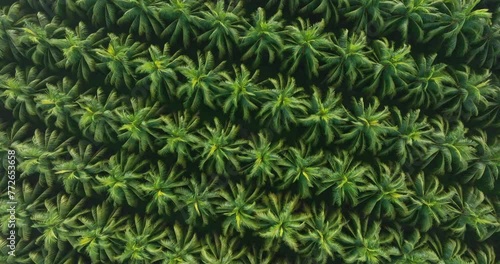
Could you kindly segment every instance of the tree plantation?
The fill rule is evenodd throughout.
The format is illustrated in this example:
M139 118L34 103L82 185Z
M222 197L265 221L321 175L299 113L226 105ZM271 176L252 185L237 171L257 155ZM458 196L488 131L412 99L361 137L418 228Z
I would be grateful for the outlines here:
M0 178L1 263L69 264L108 263L242 263L246 264L375 263L496 264L500 259L500 2L494 0L28 0L0 0Z

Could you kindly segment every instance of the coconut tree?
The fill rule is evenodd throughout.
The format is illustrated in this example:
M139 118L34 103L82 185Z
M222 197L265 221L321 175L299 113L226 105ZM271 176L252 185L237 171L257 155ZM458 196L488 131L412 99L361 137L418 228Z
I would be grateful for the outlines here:
M193 264L197 263L201 256L199 255L201 248L200 242L198 241L196 233L194 233L193 226L189 225L187 229L182 227L177 221L173 226L173 233L171 229L167 229L167 234L165 238L160 242L163 248L163 252L162 257L163 261L160 263L167 264L173 264L182 263Z
M200 154L201 161L200 162L200 169L204 169L210 173L214 172L220 175L230 176L228 170L233 169L239 170L240 168L238 157L241 147L246 141L237 138L238 126L234 125L228 125L224 127L217 117L214 120L215 127L209 126L207 125L204 130L199 132L201 141L198 143L197 148L201 149Z
M282 40L283 22L280 9L274 15L267 19L264 8L259 7L253 15L253 22L241 38L241 47L246 48L246 52L242 56L242 60L253 58L253 66L257 67L267 55L267 62L271 64L275 61L275 58L281 59L281 52L283 48L283 38Z
M36 107L35 97L37 92L45 88L48 82L53 82L57 77L48 75L47 70L40 70L36 67L24 68L24 69L18 66L14 69L15 73L14 76L7 74L0 75L0 98L3 103L4 107L12 112L15 118L23 122L27 122L30 116L36 116L40 113Z
M108 201L113 202L113 205L121 205L126 203L131 206L137 206L138 200L142 198L142 193L139 187L141 186L142 174L148 162L136 155L132 155L121 150L120 152L110 157L109 160L102 161L102 171L96 178L98 182L93 188L99 193L106 194Z
M264 247L268 250L274 251L279 249L282 243L284 244L294 251L298 251L299 234L305 226L305 222L309 217L308 215L298 213L298 196L293 196L289 193L284 194L282 193L276 194L272 193L263 198L264 207L256 213L261 225L259 235L265 239L265 243Z
M265 9L271 9L284 10L286 5L288 9L289 14L291 15L295 14L298 10L300 4L300 0L268 0Z
M76 72L78 79L88 81L90 80L90 74L96 71L96 65L94 49L106 42L107 38L104 34L104 30L100 28L97 32L89 33L86 26L82 21L75 28L75 30L66 29L65 39L55 39L53 44L63 51L63 59L57 63L57 66L62 68L71 69L72 72Z
M446 87L453 85L454 81L447 71L447 65L442 63L435 63L437 54L434 54L427 57L425 56L419 56L416 60L416 73L409 81L407 86L401 86L399 90L401 94L400 100L419 107L429 108L439 103L443 98Z
M354 28L356 32L367 32L370 30L376 30L382 28L384 22L384 18L388 16L392 8L395 3L391 1L387 0L353 0L355 1L350 1L345 10L344 16L350 21L354 24Z
M284 48L283 52L285 57L281 68L290 74L294 73L299 67L299 65L303 65L306 76L310 79L318 76L319 63L319 59L325 56L326 52L334 45L328 33L324 33L325 22L322 21L312 25L308 20L304 20L299 17L297 25L291 26L286 26L284 33Z
M59 128L68 128L71 130L75 129L73 126L74 121L71 116L71 114L76 108L76 104L75 102L81 88L81 84L80 81L74 81L64 76L63 81L59 81L55 84L47 83L46 88L35 96L35 101L36 105L44 119L46 125L50 127L52 123Z
M117 15L119 9L117 5L115 0L77 0L77 4L83 8L86 12L87 16L91 19L92 24L96 26L102 26L108 28L115 26L118 18Z
M36 175L38 179L38 183L49 187L53 186L57 180L54 170L54 162L62 157L62 155L67 154L65 149L70 143L73 138L67 138L66 135L55 130L48 129L44 131L36 129L31 140L20 142L11 146L16 152L16 157L18 161L17 168L22 172L19 176L22 178Z
M399 88L399 87L406 86L413 76L416 74L415 63L410 54L411 48L405 44L401 48L397 48L385 38L384 39L374 41L372 45L373 49L373 61L375 65L373 68L373 72L366 77L362 82L368 86L363 91L370 95L376 93L382 98L393 98Z
M291 185L294 184L298 185L299 192L298 193L300 198L306 198L311 196L310 187L319 186L322 180L330 171L324 166L326 162L324 158L324 153L321 151L315 153L308 147L301 143L300 148L290 147L284 155L285 162L284 167L285 168L281 181L280 188L287 188Z
M48 251L57 250L57 248L62 248L67 241L70 233L76 231L74 222L77 218L86 213L87 210L84 209L85 200L79 199L73 195L58 194L56 197L45 201L45 209L36 212L31 216L33 223L32 227L39 231L41 235L36 238L35 241L37 245L42 246Z
M146 151L148 149L154 149L153 140L152 138L157 136L155 132L161 123L161 121L158 115L159 109L158 103L153 104L148 100L144 100L132 98L130 99L132 106L130 112L125 110L130 108L125 107L116 112L116 115L121 125L118 130L118 137L123 143L122 147L129 150L138 149L142 152Z
M21 27L24 22L31 19L32 15L25 15L21 10L21 5L18 3L13 3L12 5L4 7L0 10L0 58L8 58L11 54L14 59L19 60L23 57L19 41L19 33L21 33Z
M189 59L186 59L186 65L179 67L179 71L188 80L177 88L177 96L184 101L184 106L189 108L192 110L197 110L201 103L212 108L215 108L213 101L215 91L217 90L222 79L221 73L225 62L223 62L217 65L214 64L214 59L212 53L209 51L204 55L198 51L197 61L197 65Z
M15 154L15 150L11 149L11 147L27 139L28 133L31 128L29 123L24 123L20 121L14 121L12 124L0 123L0 155L8 158L9 153ZM2 163L2 168L6 171L8 171L8 166L12 166L7 162ZM0 182L9 180L8 177L4 177Z
M451 217L453 218L446 224L446 229L448 229L460 238L464 240L464 235L466 231L472 231L475 235L476 241L483 241L500 231L500 224L498 216L490 200L483 195L485 194L475 187L464 187L457 185L453 187L457 195L453 197L453 205L456 209L459 212Z
M160 242L165 237L165 233L161 231L165 228L162 220L149 217L145 217L135 214L135 216L128 219L127 228L117 234L118 239L123 246L122 251L115 256L115 260L122 263L124 262L136 264L156 261L161 260L160 252L162 252Z
M320 206L314 205L310 207L306 207L306 213L311 216L306 222L306 227L307 233L300 236L300 242L304 245L298 253L304 254L314 259L315 263L322 263L324 264L343 253L343 249L338 241L340 236L341 230L344 225L342 215L338 212L329 212L326 208L323 202Z
M181 39L185 49L189 46L192 39L199 34L199 28L201 28L201 22L202 20L199 14L200 1L192 0L170 0L159 10L160 18L166 19L166 26L161 34L161 38L167 38L172 45L176 43Z
M244 186L241 184L234 184L230 181L229 188L223 189L219 191L219 195L223 200L217 205L216 212L224 215L225 219L222 224L222 228L224 235L231 234L235 231L243 235L244 231L249 229L254 230L258 230L258 222L255 216L257 209L256 201L259 199L262 194L260 189L250 186Z
M92 262L107 261L112 261L118 253L118 249L120 245L120 241L117 235L119 232L123 232L127 218L120 215L120 208L112 208L111 204L105 202L92 207L86 213L79 216L75 222L75 231L69 234L69 240L73 247L79 252L89 256Z
M331 21L338 23L340 17L339 13L340 9L345 6L349 6L349 1L345 0L337 0L333 1L329 0L315 0L311 1L300 1L305 3L299 11L301 13L320 15L322 19L324 19L327 24Z
M320 91L317 87L313 87L314 92L311 101L307 117L299 119L299 122L303 125L308 128L306 133L304 135L305 143L311 143L316 146L320 140L325 143L328 144L332 143L335 137L341 134L340 127L346 120L344 116L345 114L344 109L340 107L341 105L341 95L334 92L333 88L329 88L324 96L322 96Z
M326 191L331 192L332 202L336 205L349 204L353 206L357 205L359 201L359 195L362 189L362 187L366 182L365 176L372 172L369 167L354 160L353 156L346 151L343 151L337 154L327 156L330 172L325 175L319 186L317 194L320 194Z
M470 263L465 256L466 250L466 245L462 240L446 238L439 237L435 234L429 237L429 247L435 252L442 263Z
M55 161L55 165L54 169L55 173L60 179L66 192L89 197L94 194L92 187L95 186L96 182L95 176L100 172L100 161L103 157L106 149L102 148L97 149L93 148L91 144L84 143L83 141L79 141L77 146L75 147L68 146L67 152L71 158L70 160L62 158Z
M482 35L476 42L471 44L472 47L468 53L468 58L467 63L476 62L478 66L484 68L491 68L496 65L499 52L497 48L500 44L500 25L496 23L484 25L484 30Z
M115 3L121 9L123 13L117 21L118 25L125 25L129 27L129 33L136 33L140 36L145 36L149 40L159 35L164 27L164 22L160 19L159 12L165 5L163 1L155 0L116 0Z
M200 23L204 31L197 37L199 42L208 43L205 49L208 50L218 50L219 59L221 59L227 55L232 56L235 48L238 48L240 37L245 28L241 19L243 8L242 2L238 1L236 3L231 0L227 4L223 1L217 1L215 5L209 2L205 4L208 10L204 10L200 12L201 16L201 21Z
M248 141L248 147L242 149L240 159L245 164L242 168L244 173L246 174L247 180L252 181L256 180L259 185L263 185L268 182L273 183L275 179L275 176L281 176L282 172L281 165L284 165L283 159L281 153L284 149L283 141L279 141L276 143L270 143L270 133L260 132L257 136L252 135L251 140Z
M488 102L487 97L496 93L498 93L498 88L493 85L490 80L491 72L487 70L481 73L474 72L467 66L464 65L462 69L453 70L451 74L454 80L454 85L446 86L443 95L443 99L435 105L436 109L440 109L444 114L459 117L466 121L470 119L473 116L477 116L479 113L479 109L487 106Z
M408 112L404 117L399 109L395 108L393 112L393 124L397 127L397 131L385 142L385 146L381 153L383 155L392 155L396 154L398 156L400 164L404 164L407 162L410 164L414 164L414 162L418 161L420 157L424 156L429 146L432 142L431 138L433 133L433 130L431 126L428 122L426 116L421 117L419 109Z
M279 73L278 79L269 78L269 82L273 85L273 89L269 91L269 98L264 103L258 115L261 119L261 123L265 123L275 131L279 133L284 129L288 131L291 124L296 124L298 121L298 117L307 113L307 109L310 107L305 95L302 87L296 87L295 80L289 76L285 77Z
M391 262L393 256L399 254L399 250L391 245L391 243L394 239L393 235L382 230L380 222L367 219L360 220L359 216L351 213L349 218L352 220L351 224L347 225L347 231L340 234L339 240L344 249L343 260L347 263L356 263L363 262L372 263Z
M367 178L368 180L365 186L362 187L362 195L360 199L364 206L363 211L365 215L369 215L378 218L387 218L393 220L398 216L404 217L408 214L408 210L406 204L407 199L411 193L408 189L404 179L408 176L401 169L398 163L383 164L379 160L378 164L373 173L368 174Z
M234 120L237 112L242 111L244 120L249 120L251 111L256 111L261 103L261 98L265 97L265 93L258 83L258 78L259 72L258 70L252 73L242 64L239 69L233 65L234 75L230 75L226 72L222 72L221 74L224 80L220 85L220 91L217 92L216 98L220 98L221 103L224 113L229 113L232 120Z
M401 253L399 257L395 258L395 263L400 264L407 264L409 263L414 264L435 263L439 263L439 258L435 252L428 247L428 238L427 234L421 235L418 230L413 230L407 234L402 230L401 226L397 225L393 230L394 238L397 244L398 248Z
M380 151L387 135L395 133L396 127L390 126L389 122L390 112L387 106L382 110L379 111L380 103L378 99L375 96L372 103L365 107L364 99L362 98L357 99L353 98L353 107L352 111L346 110L348 121L344 126L344 132L341 136L339 141L340 143L349 142L351 152L359 151L362 153L368 151L372 153Z
M201 260L205 263L223 264L240 263L240 261L246 253L246 248L237 245L238 240L235 238L229 238L225 236L217 235L214 234L213 236L207 235L205 238L205 242L202 248L201 253Z
M339 87L345 79L350 87L354 86L358 78L359 77L363 77L367 71L371 68L374 63L369 56L370 50L368 49L366 36L364 32L349 34L348 29L343 29L340 37L333 35L333 45L331 45L332 52L325 54L327 55L323 58L324 64L320 66L320 69L328 71L327 77L325 80L328 84L332 84Z
M176 92L176 86L178 83L177 68L182 65L183 62L178 52L171 55L169 45L165 44L161 50L159 47L153 45L148 50L150 57L148 59L141 57L135 60L139 64L135 72L145 77L137 81L137 85L140 86L149 87L150 95L153 100L157 99L162 102L166 102L170 98L175 98Z
M105 81L110 84L118 88L124 85L130 89L135 83L134 79L135 77L134 73L137 65L135 59L143 55L145 48L144 44L136 41L135 42L131 35L127 35L123 34L119 36L110 33L108 34L110 41L107 48L102 47L94 49L100 61L96 66L99 69L108 73L107 74Z
M447 220L457 212L452 206L452 199L456 194L453 189L445 189L437 177L425 177L423 173L419 173L414 180L410 180L414 192L409 197L410 201L408 205L409 214L401 219L423 232L427 232L431 227L436 226Z
M476 143L466 136L468 129L464 127L463 123L459 122L457 124L453 129L448 122L440 116L437 118L430 121L434 128L434 132L432 137L432 141L422 161L422 167L430 170L440 175L450 171L460 172L467 169L468 165L475 157L476 148L475 150Z
M186 161L192 161L194 156L192 152L197 142L201 141L197 134L195 133L198 126L199 120L197 116L193 116L187 111L179 112L166 116L161 116L160 118L163 124L157 126L166 133L160 133L158 140L163 147L158 152L160 155L164 156L170 153L175 154L177 157L176 164L186 166Z
M471 1L465 0L459 0L457 1L450 1L442 2L438 7L441 12L439 16L433 21L427 24L427 35L424 41L426 42L436 38L440 40L442 47L446 47L446 56L450 56L455 52L458 56L463 56L468 52L469 44L478 41L482 35L485 24L491 23L491 13L486 9L477 9L476 7L480 2L480 0L475 0Z
M151 164L150 169L145 176L146 182L140 185L139 187L144 195L148 197L148 203L146 207L146 212L151 213L156 212L160 215L168 215L173 211L172 208L179 205L179 202L176 190L187 185L187 181L180 178L183 173L178 171L177 167L168 168L164 162L158 160L157 164Z
M187 211L187 216L183 215L185 220L188 225L194 225L201 219L203 225L207 225L210 218L214 216L216 212L215 211L216 203L215 199L219 197L215 189L217 182L216 178L209 181L206 174L202 174L199 181L193 177L190 180L187 187L178 189L177 191L180 203L180 205L175 209L179 210L183 210L183 214Z
M122 101L125 97L118 96L117 92L113 90L106 94L102 88L98 88L93 92L88 92L85 94L80 96L76 102L79 106L71 114L74 119L78 121L79 128L85 136L98 142L106 142L110 143L117 141L117 134L119 127L119 118L116 113L123 109Z

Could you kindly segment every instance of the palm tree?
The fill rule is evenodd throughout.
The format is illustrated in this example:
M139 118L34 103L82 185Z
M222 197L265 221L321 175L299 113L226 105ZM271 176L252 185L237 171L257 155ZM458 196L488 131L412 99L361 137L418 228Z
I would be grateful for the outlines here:
M158 101L154 105L148 100L144 100L133 98L131 98L132 111L130 112L123 110L116 111L116 115L121 125L118 131L118 137L123 143L122 147L126 149L131 150L138 148L142 153L148 149L154 149L152 137L156 137L155 131L159 126L162 120L158 117L159 109Z
M468 53L468 59L467 63L476 62L479 67L486 68L493 68L494 65L496 65L499 52L496 48L500 45L500 26L496 23L490 24L483 25L484 29L482 36L474 43L472 43L472 49Z
M321 18L325 20L326 23L332 22L338 23L340 18L339 13L339 9L343 8L344 5L349 6L349 0L334 0L336 1L328 0L314 0L312 1L301 1L306 3L298 12L309 14L321 15Z
M55 174L59 176L66 192L89 197L94 194L92 187L96 185L95 177L100 171L99 163L104 154L107 149L101 148L97 150L93 149L91 144L87 144L80 140L77 147L68 147L68 152L71 158L70 160L63 159L59 159L54 162L55 164L54 170Z
M163 250L162 259L164 260L160 263L167 264L177 264L181 263L192 264L196 264L200 258L199 254L201 247L196 234L193 229L193 225L188 226L187 230L183 230L182 226L176 222L173 226L173 232L171 232L171 229L167 229L167 233L166 238L160 242L162 246Z
M398 225L395 229L392 230L394 235L395 240L402 255L396 259L394 263L399 264L416 264L435 263L439 263L439 258L435 252L428 247L428 237L426 233L422 236L418 230L413 230L407 235L403 232L402 227Z
M181 37L185 49L190 45L190 41L196 36L198 36L198 29L201 28L201 18L198 11L201 2L194 0L169 0L164 7L159 10L160 18L165 18L167 25L161 34L161 38L168 38L171 44L177 43Z
M354 0L347 5L344 16L349 20L354 23L354 30L357 32L367 32L370 30L374 29L376 30L382 28L384 21L385 17L388 17L392 8L395 3L391 1L387 0Z
M184 101L184 106L188 107L192 110L196 110L202 102L208 107L215 108L213 103L214 91L218 89L222 78L221 73L224 65L224 61L215 67L212 53L210 51L203 55L198 51L198 61L197 65L189 59L186 59L186 65L179 67L179 71L184 75L187 81L178 87L177 94L180 99Z
M341 233L339 239L344 249L343 260L347 263L357 263L361 262L370 263L392 262L392 256L399 254L399 250L391 245L391 243L394 239L393 235L382 231L381 223L377 221L373 222L368 219L364 219L362 223L358 215L350 214L351 224L347 225L347 233Z
M304 69L306 76L310 79L318 76L319 62L319 58L325 57L326 52L334 45L328 33L324 33L325 22L324 21L311 25L309 20L304 21L300 16L298 19L298 24L294 26L287 26L285 32L285 42L283 51L285 58L283 61L282 69L286 70L290 74L294 73L298 68L299 65L304 65Z
M103 161L102 166L102 173L98 176L96 178L98 182L94 187L97 193L107 193L107 200L112 201L114 206L118 205L127 204L133 206L137 205L138 200L142 198L142 193L139 187L141 186L142 173L144 172L144 168L147 164L147 160L141 160L139 156L120 151L120 152L110 157L109 160Z
M245 255L246 259L243 263L250 264L269 264L276 263L272 253L266 250L258 245L251 245L253 246L249 249Z
M439 38L442 47L446 47L446 56L450 56L455 52L460 56L464 56L468 51L469 43L473 43L480 39L484 29L483 25L491 23L491 13L486 9L476 9L475 7L479 4L480 0L467 1L469 0L459 0L457 1L448 1L441 3L438 7L441 12L439 16L435 20L427 24L427 37L423 40L427 42L432 39Z
M39 245L43 244L44 248L48 251L55 250L62 247L68 241L69 233L76 231L74 222L77 218L86 213L87 210L84 209L85 200L79 199L75 196L69 195L58 194L57 197L45 201L45 209L34 213L31 218L33 222L32 227L38 230L42 234L35 239L36 244Z
M201 140L198 145L197 148L201 149L200 154L201 161L200 162L200 169L205 169L210 173L214 172L220 175L222 174L228 177L228 169L230 169L230 164L236 171L240 169L238 158L241 146L245 143L245 140L237 139L238 127L235 125L228 125L225 127L221 124L218 118L214 118L215 127L209 126L207 125L204 130L199 132Z
M240 36L245 29L241 19L243 8L242 2L236 2L231 1L226 5L224 1L218 1L215 5L211 3L206 3L207 11L201 11L200 13L202 17L201 24L204 32L197 37L199 42L209 42L205 49L210 50L216 49L219 55L219 59L221 59L227 54L232 57L234 48L238 48Z
M217 207L217 213L221 213L226 217L222 225L223 232L226 236L230 232L236 231L242 235L246 229L255 230L259 228L255 215L257 209L256 200L259 199L262 193L258 188L253 188L250 186L244 186L240 184L234 184L230 181L229 186L229 191L223 189L219 192L219 196L223 199Z
M373 60L375 64L373 72L366 77L363 81L367 86L364 90L364 92L370 95L376 93L382 98L392 98L401 87L406 86L411 79L416 74L415 63L410 53L411 47L405 44L399 48L395 48L393 43L384 38L384 39L374 41L372 45L373 49Z
M230 113L230 118L234 120L237 111L241 109L243 112L243 120L249 120L250 116L250 112L258 109L258 105L262 104L260 99L264 97L265 93L259 85L257 84L259 72L257 69L252 75L242 63L239 70L236 66L233 66L234 72L234 78L226 72L222 72L221 74L224 80L220 85L221 90L217 94L216 98L222 97L221 103L224 113Z
M104 203L94 206L84 214L79 216L75 223L76 227L74 231L69 236L69 240L73 247L79 252L89 256L91 261L95 263L100 261L104 262L109 261L113 261L118 252L118 248L121 242L118 238L117 234L123 231L126 227L124 224L127 218L120 216L120 208L112 208L111 204L104 202Z
M465 244L463 240L453 239L448 238L444 239L435 234L430 237L429 241L429 245L434 252L435 252L442 263L450 264L455 263L460 263L458 264L466 263L470 263L464 256L466 252L466 248Z
M468 66L464 66L462 71L458 69L451 72L454 80L454 85L446 86L444 91L443 98L435 107L438 109L442 109L442 112L447 115L459 117L466 121L470 119L473 116L477 116L479 113L479 109L487 106L488 102L487 97L498 92L498 88L491 83L490 80L491 73L488 69L482 73L471 72L471 70Z
M500 165L500 146L497 139L490 141L488 141L487 133L482 130L477 130L478 135L471 138L476 142L477 158L473 160L466 170L459 175L464 183L476 182L490 190L494 189L496 180L499 178ZM484 185L480 183L485 183Z
M176 85L178 84L177 69L183 63L178 52L171 55L169 45L165 44L162 50L153 45L148 49L150 58L146 59L142 57L135 59L139 66L136 69L136 73L145 75L143 78L137 81L137 85L140 86L149 87L151 98L154 100L158 99L161 102L166 102L168 98L175 98L176 92Z
M447 65L442 63L435 63L437 54L434 54L427 57L421 56L416 59L416 72L415 76L411 78L407 86L401 86L400 91L402 95L400 100L408 103L417 107L421 107L430 108L430 107L438 104L443 98L445 87L453 85L454 81L447 71Z
M283 141L279 141L276 143L270 143L270 133L259 132L258 136L252 135L251 140L248 141L248 147L243 149L239 158L245 164L243 167L243 172L246 173L247 180L251 181L256 180L258 185L265 185L268 181L272 184L276 175L281 177L282 173L280 165L284 165L283 159L281 153L284 149Z
M258 115L261 119L261 123L265 123L271 127L275 131L279 133L284 129L288 131L290 128L290 124L296 124L299 116L307 114L307 109L310 107L305 95L302 87L296 87L295 81L292 77L288 76L284 79L283 75L279 74L278 79L268 79L274 88L269 91L269 98L264 102Z
M309 217L308 215L297 213L298 207L298 197L296 196L292 197L290 193L282 194L284 193L275 194L271 193L263 198L264 207L256 213L260 222L261 228L259 235L265 239L265 243L264 247L268 250L275 251L279 249L282 243L286 244L291 249L295 251L299 251L299 233L305 226L305 222Z
M219 196L215 190L218 178L212 179L209 183L206 174L201 174L199 181L192 176L186 188L181 188L177 191L179 199L182 203L175 209L180 210L187 209L187 218L185 215L184 217L188 225L195 225L201 217L202 224L207 226L209 218L215 216L215 199Z
M165 133L160 134L159 141L163 146L158 152L160 155L164 156L169 153L176 154L177 156L176 164L186 167L186 160L191 161L193 160L192 150L195 147L196 143L201 141L197 134L195 132L198 127L199 120L197 116L191 116L187 110L183 112L179 112L166 116L161 116L160 118L164 124L159 126Z
M486 127L496 127L496 128L500 127L500 123L498 122L498 118L500 115L500 93L496 92L495 93L487 95L485 95L486 101L487 99L486 107L485 107L479 111L478 116L474 119L481 122L482 122L483 126Z
M177 195L176 190L187 185L187 181L185 179L181 179L182 173L175 166L169 169L165 163L161 161L158 161L157 165L150 164L152 165L145 178L147 182L143 183L139 187L144 194L148 197L148 203L146 207L146 212L149 213L156 212L160 215L169 215L172 211L172 205L179 206L179 201Z
M10 149L14 146L26 139L27 133L31 128L29 123L24 123L20 121L14 121L12 124L0 123L0 155L7 158L9 154L16 150ZM12 166L7 162L2 163L2 168L6 171L8 171L8 166ZM8 177L4 177L0 182L8 180Z
M19 40L22 48L23 46L26 50L26 54L24 56L31 59L36 65L47 67L51 70L57 70L55 66L62 58L62 51L55 45L56 39L63 39L65 34L65 28L61 24L58 18L54 17L50 22L42 13L38 13L35 19L26 21L24 26L22 29L23 34L20 34Z
M364 205L363 211L366 215L370 215L379 219L383 217L393 220L398 216L403 217L409 213L405 202L411 193L406 186L405 179L407 176L401 169L398 163L385 164L378 162L378 165L375 169L374 173L369 173L367 177L368 180L365 186L361 189L363 194L360 199Z
M124 85L129 88L135 85L134 74L137 63L135 59L141 56L145 50L145 45L142 43L134 41L131 35L125 35L117 36L113 34L108 34L110 41L107 48L101 47L94 50L100 61L96 66L103 71L108 71L105 81L110 84L118 88Z
M54 162L59 159L66 153L65 148L72 140L72 138L66 138L64 134L57 131L48 129L43 131L36 129L31 140L24 141L13 145L12 147L16 152L16 157L18 160L18 164L17 168L21 171L20 178L37 175L38 183L49 187L53 186L57 180L57 178L54 172Z
M19 33L21 32L20 28L23 23L28 20L32 20L32 15L28 15L21 11L21 5L18 3L13 3L11 6L7 6L0 10L0 58L4 59L10 57L10 54L17 62L21 59L23 55L19 44Z
M239 248L237 244L238 240L235 238L229 239L225 236L215 235L212 236L207 235L205 238L205 243L201 251L201 260L205 263L221 264L225 264L240 263L240 261L246 253L246 247Z
M437 6L445 2L442 0L433 1L427 0L405 0L393 4L389 12L391 14L389 19L385 23L383 31L387 34L397 30L402 36L403 40L412 39L422 42L425 36L425 22L430 21L434 21L439 19L439 10Z
M433 143L430 145L426 154L423 158L422 165L423 168L429 167L431 170L439 175L442 175L446 172L452 172L450 171L460 172L467 169L469 162L474 161L476 151L475 147L477 143L466 137L467 130L461 122L458 122L454 128L451 128L449 122L438 116L439 117L430 121L434 128L434 132L432 136Z
M436 226L449 219L456 211L452 206L451 202L456 193L453 189L446 190L437 177L430 177L426 178L423 173L419 173L414 180L411 181L414 191L409 197L411 201L408 206L409 215L401 219L423 232L427 232L431 227Z
M396 154L398 156L400 165L408 162L408 164L414 164L420 157L424 156L429 146L432 142L432 138L433 130L431 126L428 122L426 116L421 117L419 109L408 112L404 118L399 109L395 108L393 112L394 113L393 117L394 123L397 128L397 132L392 137L387 139L386 145L380 154L385 155L392 155Z
M366 183L365 175L371 173L371 168L354 160L353 156L346 151L343 151L337 154L328 156L327 159L330 166L330 172L324 176L319 187L317 194L320 194L327 191L332 193L333 204L340 206L343 204L347 203L353 206L358 204L359 193L361 192L362 186Z
M66 35L65 39L55 39L53 44L63 51L63 59L57 63L57 66L63 68L70 69L77 74L78 79L82 79L86 81L90 81L90 74L96 71L96 66L94 50L96 48L103 43L107 41L107 37L103 34L105 30L101 29L93 33L89 33L86 26L82 21L75 28L75 30L66 29Z
M285 160L285 171L281 180L280 188L287 188L292 184L297 184L299 189L299 198L307 198L311 196L310 189L314 186L319 186L323 178L331 172L323 165L327 162L324 158L324 153L321 151L313 154L310 148L301 143L300 148L290 147L284 156Z
M115 0L115 4L123 11L123 15L116 21L120 25L125 25L129 27L129 33L138 33L139 36L145 36L149 40L159 35L164 27L164 24L159 15L159 11L166 6L162 1L156 0Z
M300 240L305 246L298 252L314 259L315 263L320 263L324 264L331 260L336 255L343 253L343 248L338 242L341 230L344 225L342 216L338 211L333 213L329 212L325 207L325 203L321 203L321 206L312 205L311 207L306 207L307 214L312 216L306 221L306 229L308 230L307 234L301 235Z
M29 117L39 115L34 98L37 92L45 88L47 83L54 81L55 76L49 76L46 70L40 70L35 67L27 68L24 69L19 66L15 68L15 75L6 74L0 75L0 97L6 109L11 110L15 118L23 122L27 122Z
M143 263L150 263L161 260L161 255L160 257L161 250L160 241L165 237L165 233L161 231L165 228L161 219L156 219L149 217L144 217L137 214L133 217L129 218L126 226L127 228L117 234L118 239L123 246L122 252L115 256L114 261L136 264Z
M474 232L476 240L480 242L487 239L500 230L500 222L493 206L490 200L483 195L485 194L475 187L464 187L457 185L452 188L456 190L457 195L453 197L453 205L456 209L458 213L454 215L451 220L447 223L446 228L463 240L465 232L470 230Z
M346 78L347 83L350 87L354 86L357 79L365 75L366 72L371 68L374 63L368 56L370 52L368 48L366 36L364 32L360 32L359 34L353 33L349 34L348 30L344 28L340 37L333 36L333 45L331 45L332 53L328 53L323 59L325 63L319 68L323 70L328 70L327 78L325 80L328 84L332 84L339 87Z
M65 76L64 79L56 84L47 83L45 93L38 93L35 97L35 102L37 107L40 111L41 115L44 116L44 120L47 126L54 124L59 128L63 128L68 127L71 131L73 128L73 124L71 114L76 108L76 104L75 102L81 88L81 84L80 81L75 82Z
M320 140L328 144L332 143L335 137L341 134L340 127L346 119L344 117L345 113L343 108L341 108L341 95L336 94L333 88L329 88L325 96L322 96L320 91L317 87L313 87L314 92L311 101L308 116L304 118L300 118L299 122L308 128L308 129L304 136L306 143L311 143L316 146ZM322 140L326 139L326 141Z
M265 8L266 10L270 9L277 8L277 10L284 10L286 5L288 8L289 14L291 15L295 14L295 13L299 7L300 3L300 0L269 0L266 5Z
M248 49L242 56L242 60L246 60L254 57L253 66L256 67L261 63L263 58L267 55L268 59L267 62L270 64L274 62L276 57L279 59L281 58L281 52L283 48L283 41L281 36L283 28L283 21L281 17L281 11L279 10L267 20L264 8L259 7L253 16L253 23L241 38L241 47Z
M86 10L87 16L91 18L92 24L96 26L102 26L107 28L111 28L116 25L117 19L118 7L116 4L116 0L77 0L77 4L82 7L82 9Z
M353 108L352 112L345 109L348 119L348 123L344 127L345 132L341 135L339 143L350 142L351 153L358 151L362 153L369 150L372 154L380 151L387 135L392 134L396 132L396 128L390 125L388 121L390 116L390 112L387 106L379 112L380 103L378 99L374 96L373 103L365 107L364 98L359 98L359 100L353 99Z
M117 91L113 90L107 94L103 90L102 88L98 88L94 93L87 92L86 96L82 94L76 102L79 106L71 114L75 120L78 120L78 125L83 134L84 135L98 142L105 142L109 143L117 141L117 133L119 128L118 117L116 113L124 108L122 102L124 98L117 95Z

